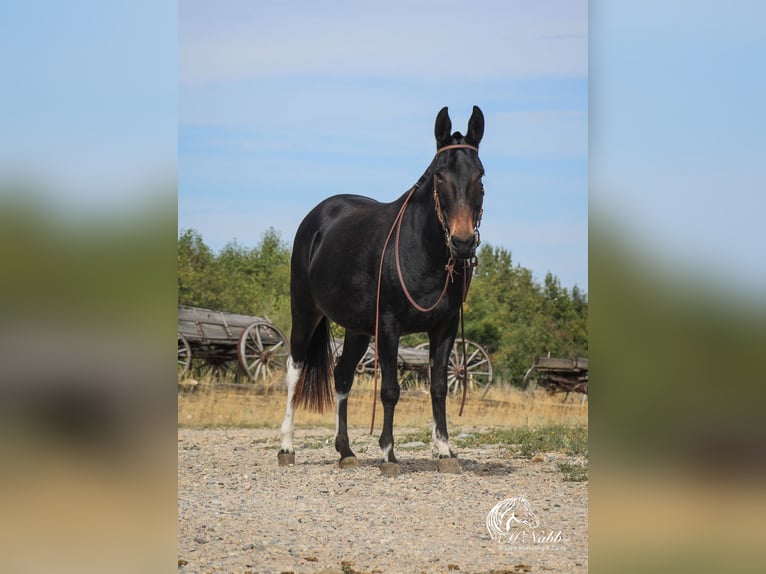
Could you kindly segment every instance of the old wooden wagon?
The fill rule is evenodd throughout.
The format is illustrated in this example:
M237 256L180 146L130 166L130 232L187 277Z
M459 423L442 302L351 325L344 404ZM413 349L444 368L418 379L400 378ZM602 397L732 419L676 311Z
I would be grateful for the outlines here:
M218 311L197 307L178 305L178 377L182 378L188 374L194 360L213 367L226 368L238 364L241 371L251 380L256 382L265 381L276 371L284 371L289 351L288 340L281 331L266 318Z
M561 391L566 393L579 392L588 395L589 368L587 358L535 357L532 365L527 371L522 382L522 387L526 389L532 387L531 382L551 392Z
M463 347L460 337L455 342L449 358L448 369L448 386L451 392L455 393L460 389L464 371L467 375L468 389L486 392L492 382L493 376L492 365L488 354L478 343L465 339L465 368L463 364ZM425 342L412 347L400 346L398 352L398 367L400 371L400 382L405 388L412 382L417 383L429 378L429 343ZM359 373L373 374L374 364L374 347L372 342L356 368ZM342 339L335 339L335 353L337 358L342 350Z
M198 307L178 305L178 377L182 378L188 375L193 364L208 366L223 372L228 372L232 366L238 366L239 371L255 382L266 382L275 373L284 371L289 353L288 339L268 318L229 313ZM478 390L486 392L493 379L492 366L487 352L478 344L469 340L465 341L466 363L463 367L463 345L458 338L450 355L448 369L448 386L453 393L459 390L465 368L469 390ZM400 346L398 354L398 365L402 375L401 381L404 387L429 378L429 353L428 342L413 347ZM372 374L374 365L374 348L371 343L357 368L358 373ZM342 350L342 339L334 339L335 358L339 357Z

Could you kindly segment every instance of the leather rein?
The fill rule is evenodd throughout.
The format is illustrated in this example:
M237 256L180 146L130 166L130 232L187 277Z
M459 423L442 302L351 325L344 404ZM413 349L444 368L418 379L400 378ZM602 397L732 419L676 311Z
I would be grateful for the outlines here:
M395 257L397 273L400 285L407 299L412 306L419 311L425 313L432 311L443 301L449 286L453 281L455 262L450 250L450 256L444 268L446 272L444 287L436 301L430 307L424 307L417 303L408 290L404 279L400 263L399 246L400 232L404 214L411 198L419 187L419 183L415 183L409 191L394 221L384 244L380 260L377 285L376 300L375 329L373 410L371 419L370 434L373 434L377 399L378 344L381 283L384 257L394 231L396 229L395 248ZM460 311L461 333L463 352L463 364L461 369L463 380L463 391L460 409L458 416L462 416L467 390L467 362L464 332L463 307L468 291L473 270L478 264L475 255L469 260L464 260L463 271L463 290ZM433 193L436 215L444 231L446 247L451 248L451 238L448 227L441 208L439 197L436 177L434 177L434 186ZM438 149L436 155L451 149L469 149L478 153L478 147L466 144L451 144ZM475 248L480 244L479 234L478 230L484 210L480 210L474 229L476 240Z

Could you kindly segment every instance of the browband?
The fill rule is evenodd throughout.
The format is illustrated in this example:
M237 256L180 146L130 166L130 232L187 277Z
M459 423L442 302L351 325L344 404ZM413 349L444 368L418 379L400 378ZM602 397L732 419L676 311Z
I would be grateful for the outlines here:
M467 144L451 144L453 145L448 145L438 149L436 153L437 155L442 152L447 150L464 148L465 149L470 149L478 153L478 147Z

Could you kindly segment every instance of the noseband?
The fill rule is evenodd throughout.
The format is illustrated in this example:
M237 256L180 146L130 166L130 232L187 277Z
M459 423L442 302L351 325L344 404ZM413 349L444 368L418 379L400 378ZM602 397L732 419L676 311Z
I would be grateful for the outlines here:
M452 254L454 247L450 231L442 210L438 193L437 177L434 177L434 183L433 194L436 214L444 232L445 244ZM476 249L480 244L480 237L479 228L483 213L483 208L480 208L478 215L474 224L473 232L475 241L474 242L473 253L475 254ZM436 155L448 150L455 149L469 149L478 153L478 148L474 146L466 144L451 144L438 149Z

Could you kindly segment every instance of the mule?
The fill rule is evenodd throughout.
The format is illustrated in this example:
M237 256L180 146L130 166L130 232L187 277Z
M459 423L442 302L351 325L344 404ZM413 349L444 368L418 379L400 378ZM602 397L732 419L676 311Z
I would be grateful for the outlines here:
M433 418L433 441L440 459L447 459L453 464L439 464L440 470L461 471L449 441L446 416L448 358L456 337L460 309L469 287L478 242L484 192L482 180L484 169L477 152L484 130L484 116L480 109L474 105L465 136L452 130L447 107L440 109L435 121L436 155L415 185L397 200L386 204L360 195L336 195L323 201L307 214L297 230L292 251L290 284L292 327L286 376L287 404L281 431L280 465L294 462L294 412L297 406L320 412L335 399L336 421L335 445L342 468L359 465L349 443L347 424L347 404L357 365L375 335L381 374L380 400L383 406L383 426L379 441L384 466L398 473L393 434L394 411L401 394L397 376L397 355L400 335L418 332L427 332L430 346L430 390ZM331 346L330 320L345 328L342 354L334 367ZM334 378L334 398L330 381Z

